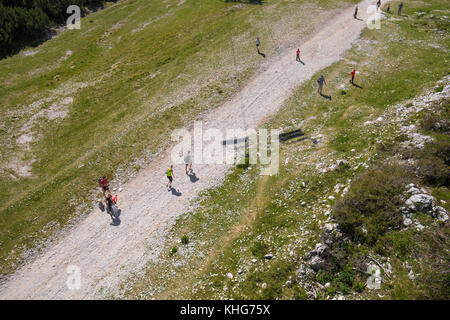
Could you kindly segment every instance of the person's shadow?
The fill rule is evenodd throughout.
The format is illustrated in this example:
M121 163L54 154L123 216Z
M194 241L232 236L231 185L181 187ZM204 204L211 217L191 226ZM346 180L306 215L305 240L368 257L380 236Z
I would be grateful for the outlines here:
M179 196L180 196L183 194L177 190L176 189L172 187L171 189L172 195Z
M355 18L356 20L363 21L363 19L356 17Z
M119 226L121 222L121 221L119 217L114 217L116 218L112 218L112 221L110 225L113 226Z
M112 219L112 221L110 225L115 226L119 226L121 222L121 221L119 217L121 214L121 209L118 209L116 215L113 214Z
M353 86L358 88L362 89L362 87L355 83L351 83Z
M332 100L331 96L328 95L328 96L321 93L320 92L320 96L321 96L329 100Z
M300 59L296 60L303 65L305 65L305 63Z
M259 55L263 56L265 59L266 55L258 50L259 51L257 51Z
M189 177L191 182L194 183L198 181L200 179L196 176L195 172L190 172L192 173L188 174Z

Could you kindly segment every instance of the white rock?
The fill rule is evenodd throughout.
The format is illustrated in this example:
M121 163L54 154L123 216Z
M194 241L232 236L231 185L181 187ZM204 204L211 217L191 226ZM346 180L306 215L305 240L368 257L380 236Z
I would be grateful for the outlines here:
M408 227L409 226L414 222L409 218L404 218L403 223L404 225Z
M421 193L420 190L414 187L412 187L406 192L412 195L420 194Z
M407 200L406 199L405 205L410 209L414 211L418 210L422 210L429 211L433 210L435 205L435 201L434 197L431 196L426 194L416 194L412 196Z
M440 206L436 206L436 209L435 207L437 214L437 219L441 221L447 221L449 219L448 214L445 208L444 208Z
M233 277L233 274L231 273L227 273L227 277L230 279L234 278Z
M335 226L335 225L331 223L328 223L324 225L325 230L327 233L331 233L334 230Z

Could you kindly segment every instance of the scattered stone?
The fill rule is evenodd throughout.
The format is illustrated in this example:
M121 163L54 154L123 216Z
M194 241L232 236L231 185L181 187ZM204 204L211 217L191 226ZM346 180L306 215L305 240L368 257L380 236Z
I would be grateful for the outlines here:
M328 223L324 225L325 230L327 233L331 233L335 228L336 225L332 223Z
M311 267L315 272L319 271L319 270L324 268L326 264L326 261L322 258L318 256L313 256L308 262Z
M264 258L269 260L274 258L274 255L272 254L266 254L264 257Z
M264 283L260 286L264 289L267 288L267 284L265 283Z
M413 222L410 218L404 218L403 223L406 227L410 226Z
M414 187L412 187L406 192L412 195L420 194L421 193L420 190Z
M303 201L301 204L302 207L305 207L306 206L306 202Z
M227 277L230 279L234 278L233 277L233 274L231 273L227 273Z

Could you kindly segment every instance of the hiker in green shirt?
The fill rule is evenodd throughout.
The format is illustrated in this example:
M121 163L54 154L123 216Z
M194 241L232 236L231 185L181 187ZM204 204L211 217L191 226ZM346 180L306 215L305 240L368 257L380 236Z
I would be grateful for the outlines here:
M170 191L172 187L173 177L174 179L173 165L171 165L169 169L168 167L166 174L169 181L167 185L168 190Z

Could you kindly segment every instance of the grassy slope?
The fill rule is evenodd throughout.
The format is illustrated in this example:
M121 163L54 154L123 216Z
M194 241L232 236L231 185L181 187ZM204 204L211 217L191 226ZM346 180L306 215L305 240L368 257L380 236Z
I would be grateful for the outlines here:
M334 201L327 198L332 195L339 199L343 190L335 194L334 185L350 186L349 180L365 172L374 161L375 154L386 145L396 145L401 139L396 124L369 126L362 125L365 121L377 119L389 106L417 96L449 73L449 53L448 23L443 16L448 15L448 6L444 0L433 0L428 2L412 1L407 3L404 9L405 16L400 18L392 14L382 22L381 30L365 30L359 43L339 62L319 73L325 74L328 84L324 93L333 95L331 102L316 95L315 78L301 86L280 112L265 125L269 128L280 127L285 131L301 128L306 136L282 144L280 152L280 174L270 177L260 177L258 168L238 167L226 180L223 186L202 195L195 211L179 218L168 239L167 247L159 262L149 262L144 275L132 275L124 284L124 296L131 298L167 298L300 299L307 298L304 286L295 283L296 271L305 253L309 251L319 239L319 229L330 215ZM405 235L394 233L394 252L390 252L396 280L383 286L381 293L388 298L405 298L426 297L417 284L407 278L403 264L405 260L414 261L418 252L400 250L406 243L419 241L433 259L445 258L445 245L431 237L421 236L412 231ZM366 275L360 276L353 270L346 269L334 278L324 274L316 276L318 282L332 281L331 289L318 293L317 298L323 298L358 291L357 297L380 298L375 294L364 290ZM446 187L431 190L438 200L450 201L450 195ZM319 169L335 164L337 159L345 159L349 164L324 173L319 173ZM349 73L355 65L358 72L356 81L363 89L353 87L348 83ZM372 252L370 247L349 246L350 250L358 250L362 253ZM266 261L263 257L267 252L276 255L275 259ZM189 244L180 244L182 235L189 237ZM318 145L311 142L313 137L319 139ZM170 254L172 247L177 247L177 253ZM390 8L396 8L398 2L393 2ZM284 285L291 278L293 285ZM416 12L426 12L421 18ZM423 266L428 261L425 256Z
M105 174L121 182L146 163L160 150L168 145L167 134L171 129L187 124L237 91L243 82L251 76L261 61L254 51L254 40L258 35L263 41L263 49L270 57L281 43L274 40L289 41L289 36L310 33L319 20L313 22L313 13L332 8L342 1L325 0L292 2L277 0L268 0L262 5L238 5L218 0L213 1L189 0L181 5L179 0L156 1L140 0L121 1L83 19L81 30L68 31L32 50L39 50L36 54L27 56L22 54L0 61L0 220L0 257L1 273L6 274L15 269L25 249L52 235L80 212L89 213L97 177ZM41 117L32 122L28 131L34 138L28 150L16 141L27 121L40 111L51 109L53 104L60 105L65 98L73 98L67 118L52 120ZM31 177L22 177L8 166L13 160L21 166L34 159Z

